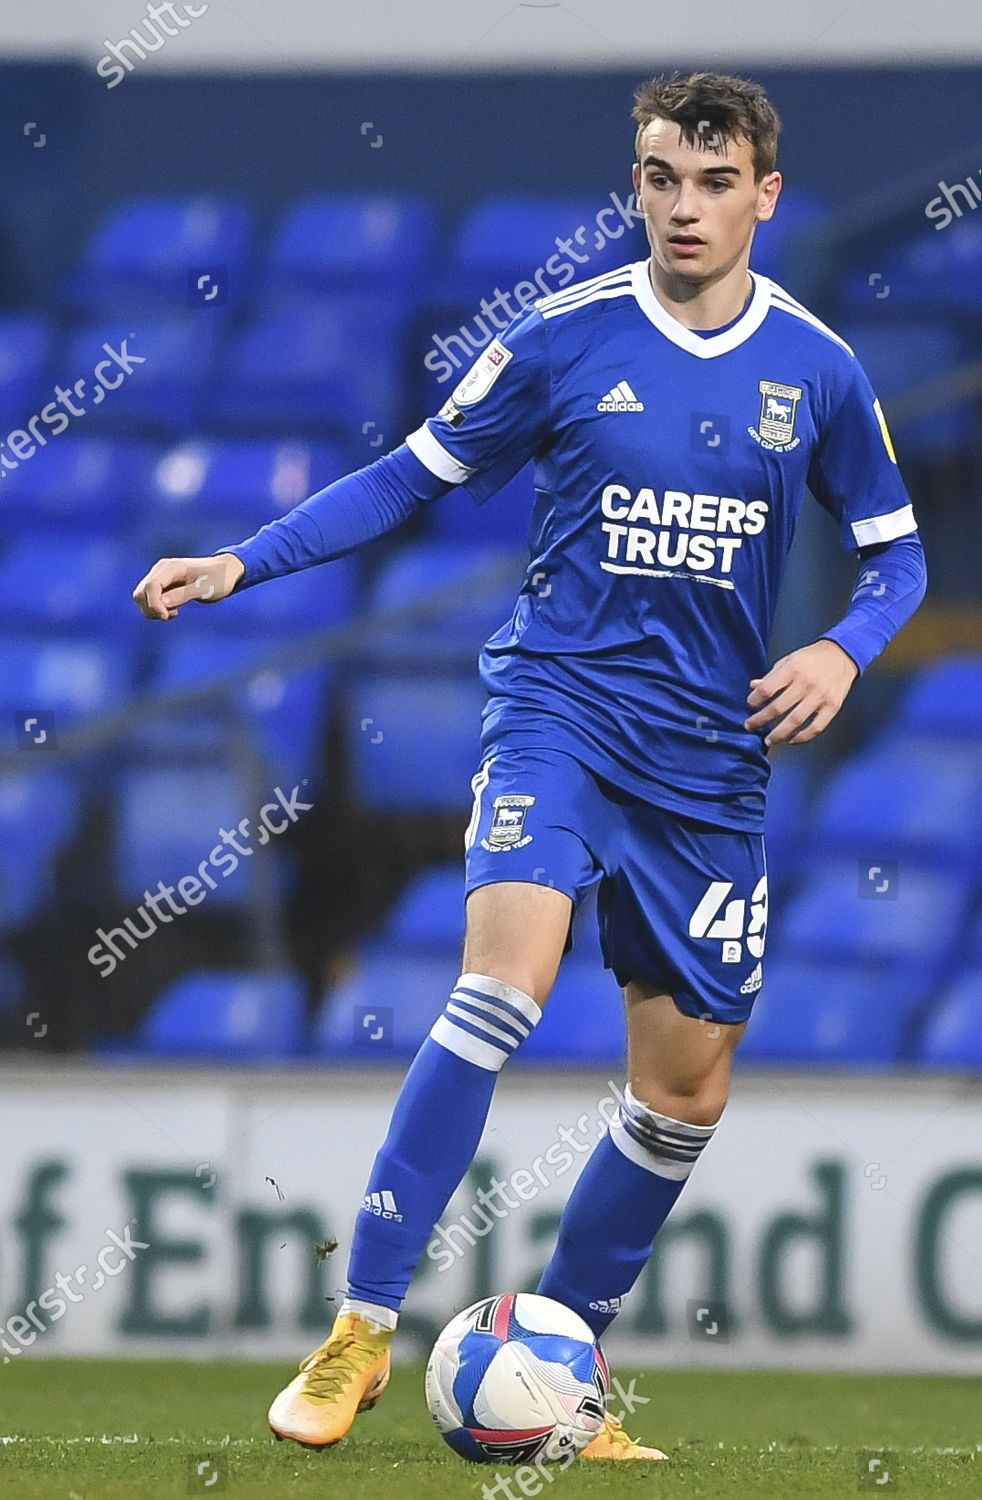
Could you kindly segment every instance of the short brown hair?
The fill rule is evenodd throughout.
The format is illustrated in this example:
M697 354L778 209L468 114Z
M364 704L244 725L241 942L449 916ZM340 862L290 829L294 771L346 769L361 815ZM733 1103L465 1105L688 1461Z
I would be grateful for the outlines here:
M691 147L697 140L704 141L709 149L719 150L718 140L746 139L752 148L755 182L775 169L778 137L782 123L761 85L747 79L719 73L697 72L684 77L677 72L667 76L653 78L637 87L632 117L639 124L636 136L636 155L640 161L641 135L652 119L663 118L678 123L684 142Z

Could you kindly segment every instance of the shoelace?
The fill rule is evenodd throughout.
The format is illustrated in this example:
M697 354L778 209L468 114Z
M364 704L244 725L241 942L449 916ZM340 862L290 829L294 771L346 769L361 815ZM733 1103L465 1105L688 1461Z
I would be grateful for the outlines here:
M303 1362L299 1368L307 1377L304 1394L310 1399L327 1400L336 1395L358 1371L363 1361L359 1356L375 1354L358 1345L354 1331L350 1331L341 1335L337 1341L333 1341Z

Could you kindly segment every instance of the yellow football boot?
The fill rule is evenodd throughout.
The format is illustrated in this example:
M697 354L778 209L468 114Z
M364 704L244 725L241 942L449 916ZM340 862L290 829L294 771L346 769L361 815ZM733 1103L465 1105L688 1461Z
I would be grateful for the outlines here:
M357 1414L373 1408L388 1383L390 1374L390 1347L394 1330L380 1328L374 1320L356 1312L337 1317L330 1337L299 1365L300 1372L275 1398L268 1412L268 1424L278 1438L288 1438L309 1447L326 1447L341 1440L350 1429Z
M668 1456L658 1449L641 1445L629 1437L620 1421L608 1413L604 1419L604 1429L581 1451L580 1459L633 1460L666 1460Z

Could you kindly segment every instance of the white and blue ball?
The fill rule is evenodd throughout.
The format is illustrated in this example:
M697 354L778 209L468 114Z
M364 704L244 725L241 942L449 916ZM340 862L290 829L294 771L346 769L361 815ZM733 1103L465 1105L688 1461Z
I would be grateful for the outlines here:
M609 1387L609 1369L590 1328L579 1315L552 1299L529 1293L511 1293L481 1300L454 1317L439 1336L428 1361L425 1384L428 1407L441 1434L459 1455L475 1462L507 1464L554 1462L577 1455L602 1429Z

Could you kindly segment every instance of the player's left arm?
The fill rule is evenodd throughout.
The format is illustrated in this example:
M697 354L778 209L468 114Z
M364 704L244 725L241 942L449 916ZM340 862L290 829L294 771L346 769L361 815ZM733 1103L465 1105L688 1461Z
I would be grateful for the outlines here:
M804 744L820 735L839 712L854 682L916 611L926 592L926 564L909 496L901 478L886 423L863 368L854 360L846 392L823 431L807 479L814 497L838 520L843 546L859 555L859 577L845 616L819 639L779 659L761 679L751 679L747 702L750 712L744 728L767 731L764 744Z

